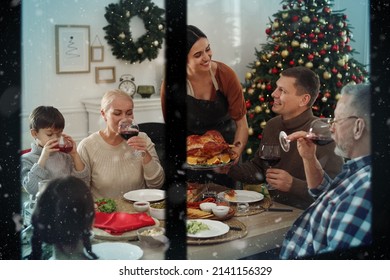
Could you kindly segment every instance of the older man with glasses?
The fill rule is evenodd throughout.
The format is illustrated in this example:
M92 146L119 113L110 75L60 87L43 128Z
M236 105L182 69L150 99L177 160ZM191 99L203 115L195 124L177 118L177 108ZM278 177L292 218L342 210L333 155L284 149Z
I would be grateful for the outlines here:
M293 259L360 246L370 245L372 241L372 215L371 164L370 86L368 85L361 84L357 85L347 85L342 90L340 99L335 110L335 118L330 121L330 129L334 140L336 144L335 153L347 160L340 174L332 179L325 173L315 155L316 145L306 137L307 132L301 131L289 135L288 139L292 141L296 140L299 153L303 160L309 191L316 200L294 223L284 240L280 255L281 259Z

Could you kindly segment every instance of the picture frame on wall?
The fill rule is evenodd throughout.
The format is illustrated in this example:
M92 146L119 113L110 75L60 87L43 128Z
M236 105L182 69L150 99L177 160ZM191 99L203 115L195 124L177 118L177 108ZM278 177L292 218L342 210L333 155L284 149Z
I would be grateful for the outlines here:
M103 62L104 58L104 47L102 46L91 46L91 62Z
M55 28L56 62L56 74L77 73L90 73L90 25L56 25Z
M115 67L113 66L108 66L104 67L95 67L95 81L97 84L100 83L113 83L116 81L115 72Z

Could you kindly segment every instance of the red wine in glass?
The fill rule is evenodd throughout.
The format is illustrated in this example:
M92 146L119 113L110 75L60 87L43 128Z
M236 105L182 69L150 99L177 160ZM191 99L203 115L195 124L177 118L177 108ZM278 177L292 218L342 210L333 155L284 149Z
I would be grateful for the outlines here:
M321 146L326 145L334 141L333 139L328 137L318 136L312 135L314 136L309 135L309 136L306 137L311 140L311 141L317 145Z
M59 140L59 144L55 147L58 148L60 152L68 153L72 151L73 147L72 142L71 142L63 137L62 135Z
M126 140L127 140L134 136L138 136L139 131L137 130L129 130L127 131L121 131L120 133L121 137L125 139Z
M268 166L271 167L275 166L276 164L280 162L281 158L282 157L275 156L271 156L269 157L265 156L261 156L260 158L267 163Z

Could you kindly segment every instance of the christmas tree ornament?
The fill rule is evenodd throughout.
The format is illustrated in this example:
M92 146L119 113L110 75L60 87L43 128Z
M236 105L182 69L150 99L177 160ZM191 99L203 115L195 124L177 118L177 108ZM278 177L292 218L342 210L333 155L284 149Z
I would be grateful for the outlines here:
M293 47L297 47L301 45L300 44L298 41L294 40L291 42L291 46Z
M246 153L249 155L253 154L252 153L252 149L251 148L247 148L249 149L246 149Z
M326 63L329 63L330 61L329 57L326 57L322 60Z
M304 42L300 44L300 48L302 49L306 49L310 46L305 42Z
M282 57L285 58L289 55L289 52L287 50L283 50L281 53Z
M266 125L266 121L262 121L260 124L261 129L264 129Z
M326 80L330 79L332 76L330 72L326 71L323 73L323 78Z
M258 115L258 113L262 112L262 110L261 106L256 106L255 109L255 113L257 113Z
M310 23L310 21L311 21L309 16L305 15L307 16L302 17L302 21L305 23Z
M340 80L342 79L342 75L343 74L339 73L335 76Z
M309 62L306 63L305 66L310 69L313 68L313 63L309 61Z
M245 75L245 79L250 80L252 77L252 73L251 72L247 72Z
M248 129L248 133L251 137L252 136L254 132L252 127L249 127Z

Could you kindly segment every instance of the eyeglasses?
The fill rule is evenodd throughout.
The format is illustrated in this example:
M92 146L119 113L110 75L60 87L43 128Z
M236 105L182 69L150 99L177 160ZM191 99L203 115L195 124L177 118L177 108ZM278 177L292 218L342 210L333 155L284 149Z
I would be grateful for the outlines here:
M329 126L332 126L334 124L339 123L344 120L351 119L359 119L359 117L355 116L349 116L347 117L339 119L331 118L330 117L328 124L329 122Z

